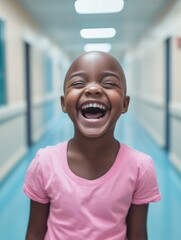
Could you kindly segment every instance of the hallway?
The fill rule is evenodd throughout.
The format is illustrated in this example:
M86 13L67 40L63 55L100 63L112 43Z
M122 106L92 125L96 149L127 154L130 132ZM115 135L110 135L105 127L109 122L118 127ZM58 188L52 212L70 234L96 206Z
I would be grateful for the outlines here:
M162 200L159 202L150 204L149 213L148 224L149 240L180 240L181 233L180 222L181 190L181 177L177 171L172 167L165 151L157 146L150 137L140 125L132 114L128 113L118 122L115 134L118 139L119 140L128 144L151 155L155 161L155 164L160 190L162 194ZM24 194L22 190L22 186L25 172L28 165L37 150L41 147L54 144L60 141L63 141L71 137L73 133L70 126L71 124L65 115L61 115L60 118L55 121L51 130L35 145L28 152L22 159L19 164L2 183L0 187L0 235L0 240L24 240L28 217L29 201Z

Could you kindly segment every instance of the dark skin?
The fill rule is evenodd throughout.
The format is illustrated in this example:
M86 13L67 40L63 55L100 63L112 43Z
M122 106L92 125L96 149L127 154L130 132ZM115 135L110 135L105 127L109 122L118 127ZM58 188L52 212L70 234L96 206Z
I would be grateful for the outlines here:
M43 240L45 236L45 234L47 230L47 221L49 213L49 204L42 204L31 200L30 210L30 214L28 226L26 237L26 240Z
M97 52L85 54L76 59L70 67L65 78L64 87L64 96L61 97L62 110L67 113L73 122L75 133L73 138L69 141L67 154L69 167L74 174L83 178L91 180L96 179L102 176L110 169L114 162L120 147L119 143L114 137L114 131L117 121L121 115L127 111L129 103L129 98L126 94L126 83L124 73L117 60L108 54ZM126 220L127 226L127 240L147 240L147 228L146 224L148 207L148 204L140 205L131 204ZM47 221L49 213L49 204L43 204L31 201L31 208L26 240L43 240L47 229ZM97 102L104 105L107 109L106 116L100 121L90 119L87 121L80 116L80 106L89 103L93 103Z

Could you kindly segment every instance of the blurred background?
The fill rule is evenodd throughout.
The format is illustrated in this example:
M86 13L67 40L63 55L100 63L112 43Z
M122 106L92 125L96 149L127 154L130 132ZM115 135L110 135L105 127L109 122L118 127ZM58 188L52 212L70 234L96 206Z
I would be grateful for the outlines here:
M119 122L115 133L117 138L149 154L154 158L162 199L159 203L151 204L149 212L148 227L150 240L181 240L181 230L180 226L181 204L181 0L154 0L150 1L138 0L110 0L50 0L0 0L0 197L0 240L24 240L29 211L29 201L23 193L22 188L25 172L37 149L46 145L51 145L71 137L73 133L71 124L67 117L61 112L59 98L62 93L62 85L66 71L70 64L77 56L86 51L99 50L108 52L116 57L124 68L128 84L128 93L131 97L130 111Z

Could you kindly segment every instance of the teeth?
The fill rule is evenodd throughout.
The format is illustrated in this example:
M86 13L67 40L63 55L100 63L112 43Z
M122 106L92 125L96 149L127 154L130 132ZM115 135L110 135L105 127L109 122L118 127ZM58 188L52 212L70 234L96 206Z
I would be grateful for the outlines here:
M95 103L90 103L88 104L84 104L82 107L82 109L86 109L91 107L95 108L99 108L103 110L106 110L106 107L104 105Z

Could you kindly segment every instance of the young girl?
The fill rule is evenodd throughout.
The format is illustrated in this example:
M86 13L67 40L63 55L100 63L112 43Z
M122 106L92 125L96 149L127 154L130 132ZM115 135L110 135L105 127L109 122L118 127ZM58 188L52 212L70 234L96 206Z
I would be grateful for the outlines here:
M130 99L126 94L126 82L123 70L118 62L115 58L108 54L100 52L90 52L82 55L76 59L70 67L66 75L64 85L64 96L61 97L61 103L63 111L67 113L72 121L74 126L74 137L68 141L39 150L35 158L30 165L27 172L24 187L25 192L31 200L30 216L27 233L26 240L127 240L147 240L147 234L146 224L148 207L149 202L157 201L161 198L158 188L153 161L151 157L124 144L117 141L114 136L115 125L119 117L127 111Z

